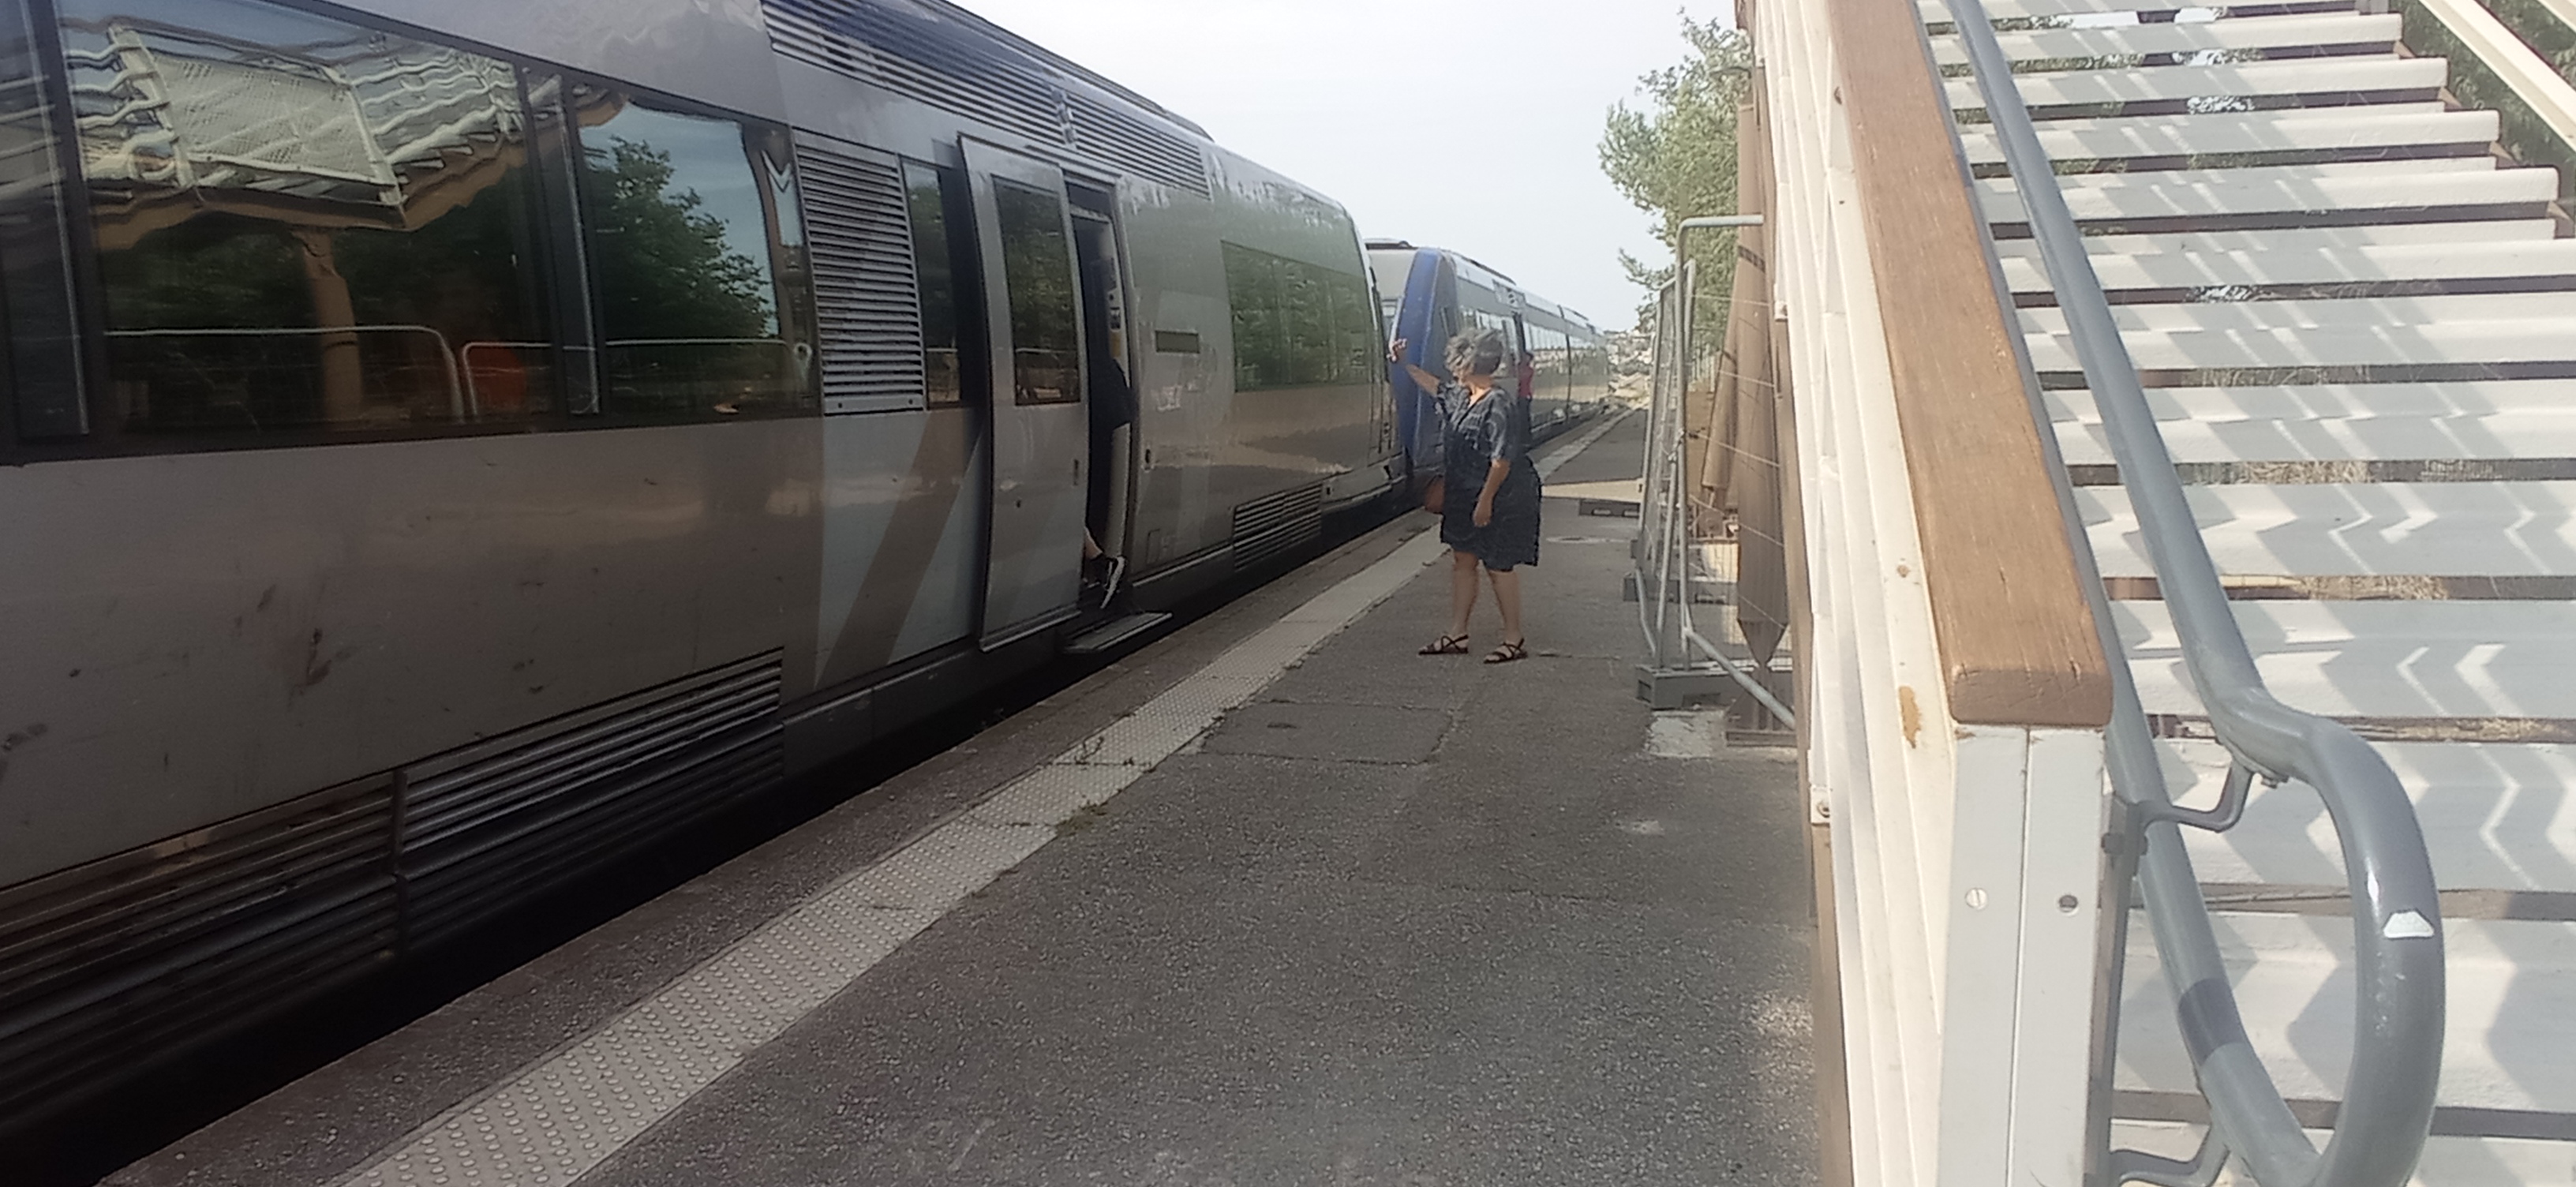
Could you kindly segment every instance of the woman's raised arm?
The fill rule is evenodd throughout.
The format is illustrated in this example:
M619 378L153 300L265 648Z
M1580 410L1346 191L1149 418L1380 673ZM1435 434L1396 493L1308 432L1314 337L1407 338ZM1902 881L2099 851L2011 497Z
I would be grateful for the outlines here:
M1403 358L1403 353L1409 341L1405 339L1396 339L1390 345L1388 356L1390 362L1402 367L1423 391L1428 392L1437 392L1447 381Z

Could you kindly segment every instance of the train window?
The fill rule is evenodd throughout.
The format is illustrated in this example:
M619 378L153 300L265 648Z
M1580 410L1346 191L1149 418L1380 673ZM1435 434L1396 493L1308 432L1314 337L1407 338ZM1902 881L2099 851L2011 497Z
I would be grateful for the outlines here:
M1013 353L1013 388L1018 404L1077 402L1083 395L1077 291L1062 197L997 179L994 183L998 231L1001 238Z
M1351 274L1227 243L1222 245L1234 341L1237 391L1368 383L1379 373L1379 333L1365 281Z
M518 75L507 62L254 0L62 0L59 7L101 296L109 417L126 433L361 431L523 419L557 403L548 307L530 260L542 251Z
M81 344L75 326L69 224L71 215L63 155L52 148L52 106L37 81L46 69L28 50L23 5L0 0L0 19L10 30L0 41L0 137L0 327L5 327L7 347L0 355L1 388L14 406L16 435L32 439L77 437L89 431L88 409L83 399ZM7 426L0 426L0 443L8 440Z
M1384 372L1384 340L1373 314L1369 292L1359 280L1325 270L1318 270L1325 278L1331 301L1336 368L1334 379L1340 383L1367 383Z
M582 151L585 209L603 333L602 356L610 412L649 418L713 418L810 410L816 402L810 285L804 277L802 226L783 132L672 109L622 90L584 85L572 89Z
M958 266L958 242L951 232L950 212L962 182L951 172L913 161L903 165L921 316L927 402L933 406L962 404L965 390L961 365L959 276L967 271Z

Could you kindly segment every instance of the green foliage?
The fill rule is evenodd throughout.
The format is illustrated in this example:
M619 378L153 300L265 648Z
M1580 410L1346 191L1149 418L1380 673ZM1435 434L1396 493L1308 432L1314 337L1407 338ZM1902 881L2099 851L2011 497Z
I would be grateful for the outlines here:
M2517 159L2527 164L2554 166L2559 172L2561 202L2576 202L2576 147L2566 143L2507 85L2459 42L2437 16L2414 3L2403 4L2405 45L2419 55L2447 57L2450 66L2449 89L2467 108L2496 110L2501 122L2500 143ZM2576 34L2539 6L2522 0L2483 0L2499 20L2572 79L2576 81Z
M1744 34L1715 20L1695 23L1685 14L1680 23L1689 54L1680 64L1643 75L1646 110L1632 110L1624 103L1610 109L1598 153L1604 171L1627 198L1658 219L1656 234L1668 252L1678 243L1682 219L1736 211L1738 105L1751 84L1752 44ZM1734 235L1703 231L1691 237L1689 246L1698 266L1702 342L1721 342L1734 264ZM1637 316L1643 328L1653 317L1652 293L1672 277L1672 265L1651 265L1622 251L1619 261L1631 281L1649 290Z
M2561 20L2537 0L2481 0L2498 19L2572 82L2576 82L2576 27Z
M671 191L675 174L671 153L622 138L612 138L609 148L589 148L591 219L601 246L595 259L606 327L611 339L752 338L774 333L774 311L766 267L729 247L723 219L702 209L704 201L695 190Z
M419 227L406 230L355 228L339 231L334 238L335 258L350 287L355 314L360 324L426 324L439 329L454 343L482 340L543 340L550 337L529 298L520 245L529 240L534 219L528 208L526 171L514 168L463 205Z
M101 252L98 257L109 325L112 329L312 326L316 320L301 254L293 239L267 220L211 210L176 225L153 230L131 248Z
M1377 316L1360 277L1224 242L1222 251L1229 292L1238 392L1370 382L1383 370Z

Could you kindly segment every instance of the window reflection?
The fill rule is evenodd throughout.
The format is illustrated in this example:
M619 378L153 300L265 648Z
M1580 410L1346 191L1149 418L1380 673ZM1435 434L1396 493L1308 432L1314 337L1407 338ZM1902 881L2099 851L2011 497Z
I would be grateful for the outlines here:
M544 251L530 202L525 117L515 70L497 60L249 0L62 0L62 30L105 304L111 414L129 431L383 429L524 417L554 405L551 335L529 261Z
M997 227L1002 241L1012 340L1015 399L1023 404L1079 401L1083 395L1078 306L1063 202L1059 196L996 180Z
M783 135L724 119L659 109L621 91L583 87L575 91L604 341L604 364L614 411L649 416L731 415L808 407L813 400L810 310L781 302L782 291L802 291L802 236Z
M1381 368L1379 330L1372 319L1366 282L1357 276L1228 243L1222 247L1234 333L1237 389L1243 391L1370 382Z
M955 247L948 216L952 176L932 166L907 161L903 166L921 316L927 402L935 406L962 403L964 396L959 329L959 291Z

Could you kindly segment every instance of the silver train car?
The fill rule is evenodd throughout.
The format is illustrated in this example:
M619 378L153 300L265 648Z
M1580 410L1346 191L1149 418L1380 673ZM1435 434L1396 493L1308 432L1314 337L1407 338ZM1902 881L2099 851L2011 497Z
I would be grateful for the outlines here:
M1107 615L1150 612L1316 540L1325 514L1390 493L1405 472L1362 240L1335 202L1221 148L1190 122L939 0L0 0L0 316L8 324L0 487L0 1114L17 1112L445 940L611 858L1030 669ZM1115 611L1083 604L1084 532L1132 565Z
M1481 330L1497 331L1526 362L1499 379L1523 399L1533 436L1543 438L1601 409L1610 400L1613 376L1606 337L1579 313L1526 291L1508 276L1461 253L1393 239L1366 240L1368 260L1381 303L1382 323L1391 338L1407 340L1409 361L1437 374L1446 342L1457 334ZM1413 480L1422 485L1440 468L1440 428L1431 393L1421 391L1408 374L1398 374L1393 389L1399 439L1405 444Z

